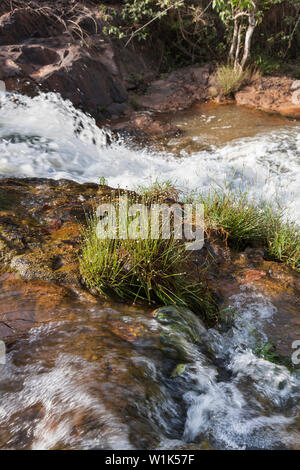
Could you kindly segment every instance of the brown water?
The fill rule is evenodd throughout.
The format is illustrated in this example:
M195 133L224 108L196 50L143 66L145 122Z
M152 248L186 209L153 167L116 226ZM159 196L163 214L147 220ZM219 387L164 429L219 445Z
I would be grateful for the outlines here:
M163 118L183 131L182 137L170 140L164 148L177 152L184 149L186 152L190 153L214 146L222 146L236 139L241 139L254 137L259 134L263 134L284 128L291 128L299 127L299 123L295 120L284 118L280 116L272 115L256 110L237 106L233 104L219 105L210 103L206 104L197 104L186 110L173 114L167 115Z

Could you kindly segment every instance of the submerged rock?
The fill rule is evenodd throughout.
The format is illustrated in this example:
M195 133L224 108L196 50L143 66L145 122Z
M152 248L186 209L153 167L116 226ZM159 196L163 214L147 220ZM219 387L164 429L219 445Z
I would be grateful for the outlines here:
M74 307L78 308L81 303L81 298L83 301L81 307L83 311L90 306L95 305L96 301L92 297L82 292L76 292L70 288L50 282L38 280L34 281L22 281L15 273L5 273L0 276L0 338L10 342L33 327L51 322L56 322L73 318Z
M195 314L186 308L175 306L169 306L167 307L161 307L154 311L152 315L158 323L162 325L163 329L160 335L160 340L165 355L179 363L182 369L182 362L187 363L195 360L195 351L203 351L207 352L206 337L207 330L204 324ZM207 358L202 357L203 361L207 363ZM173 369L172 374L175 373ZM180 375L178 372L176 376Z
M149 112L142 111L140 112L136 112L131 115L129 120L122 121L115 124L111 123L111 128L113 132L129 134L135 137L145 138L149 138L154 139L161 136L168 137L172 137L176 136L180 134L180 130L169 123L159 120L155 117Z

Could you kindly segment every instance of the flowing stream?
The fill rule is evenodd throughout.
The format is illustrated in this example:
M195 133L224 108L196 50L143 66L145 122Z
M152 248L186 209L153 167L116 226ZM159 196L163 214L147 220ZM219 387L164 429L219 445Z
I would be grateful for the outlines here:
M6 366L0 366L0 448L19 449L136 449L147 448L166 449L211 448L221 449L300 448L300 370L294 372L258 357L255 353L258 337L261 342L267 342L269 327L275 328L281 313L269 300L250 285L245 285L240 294L230 297L230 305L235 313L232 327L224 330L206 329L194 312L167 309L155 316L146 309L115 304L87 306L84 301L74 301L66 311L58 312L60 320L32 329L28 334L9 347ZM111 145L107 145L107 132L98 128L94 121L55 94L42 95L32 98L1 93L0 98L0 176L66 178L80 182L95 181L104 176L110 185L130 188L156 179L176 181L181 187L206 190L213 186L221 187L229 180L234 188L246 188L254 197L275 200L287 207L291 218L300 221L300 142L299 123L231 106L225 107L199 106L190 111L164 117L187 131L178 139L160 143L160 148L140 150L121 139ZM24 299L15 292L14 308L28 309ZM7 305L7 296L0 290L0 304ZM132 331L138 332L134 341L130 338Z

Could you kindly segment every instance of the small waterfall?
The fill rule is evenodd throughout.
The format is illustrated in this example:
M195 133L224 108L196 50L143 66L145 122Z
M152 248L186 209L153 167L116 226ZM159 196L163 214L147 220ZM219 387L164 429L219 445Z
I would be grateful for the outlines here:
M292 373L286 367L270 362L256 355L257 341L268 342L268 326L276 327L277 310L270 300L246 285L241 293L229 299L235 313L232 328L225 331L205 328L194 313L171 310L171 314L154 317L149 312L113 304L109 307L90 307L83 302L70 306L71 318L34 328L10 348L0 376L0 448L28 449L72 448L85 449L184 448L189 443L200 447L205 440L212 449L270 449L299 447L299 370ZM247 188L253 198L276 199L289 208L290 215L300 221L300 144L299 124L282 122L282 126L250 137L236 138L226 143L209 145L205 150L196 150L190 154L137 149L120 138L109 144L110 132L98 128L94 120L54 93L42 94L33 98L0 92L0 176L66 178L81 182L98 182L104 176L110 185L131 188L157 178L174 180L179 187L204 191L231 181L233 189ZM133 343L126 335L127 330L137 332L137 340ZM7 298L0 293L0 301L7 305Z
M207 190L213 187L222 187L225 183L232 182L232 187L249 189L250 195L258 200L262 195L265 199L276 200L290 208L290 214L300 220L300 137L298 124L282 121L282 127L278 126L266 133L259 133L253 137L237 139L218 146L212 145L206 150L196 151L189 155L182 152L178 155L148 150L136 150L122 139L116 140L110 145L106 145L108 132L97 127L94 119L75 109L70 102L64 100L54 93L44 94L31 98L18 95L0 93L0 176L10 176L47 177L57 179L66 178L81 182L93 181L98 182L100 177L105 177L111 186L127 187L131 189L137 185L157 179L170 179L180 186L190 189Z

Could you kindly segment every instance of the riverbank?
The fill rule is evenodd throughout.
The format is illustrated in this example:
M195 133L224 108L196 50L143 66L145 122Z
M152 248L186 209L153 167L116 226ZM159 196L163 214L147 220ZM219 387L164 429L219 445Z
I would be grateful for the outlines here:
M163 45L158 41L139 42L134 40L127 44L125 40L117 39L104 33L108 20L114 28L117 20L96 5L90 4L78 4L76 9L64 1L53 6L44 2L40 9L34 9L30 6L26 7L21 3L13 9L10 2L4 2L1 7L0 28L0 80L4 81L8 91L19 91L32 97L40 92L58 92L64 99L68 99L78 108L92 115L99 124L105 123L118 132L126 131L134 135L146 135L150 137L175 133L174 129L161 126L154 114L185 109L196 103L219 99L215 79L215 65L190 66L162 74L160 68ZM237 104L256 108L294 118L300 118L299 88L296 79L284 77L262 77L245 87L235 95Z

